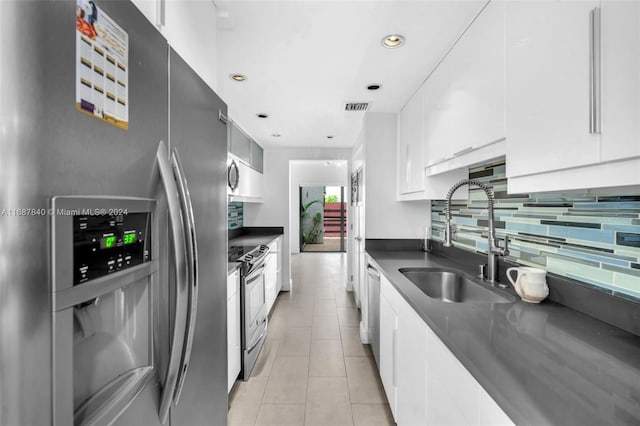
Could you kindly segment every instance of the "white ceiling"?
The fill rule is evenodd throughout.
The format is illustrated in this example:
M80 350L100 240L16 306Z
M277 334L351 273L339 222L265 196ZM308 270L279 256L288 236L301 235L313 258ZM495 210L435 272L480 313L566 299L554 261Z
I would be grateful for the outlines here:
M229 106L229 116L264 147L352 147L359 133L364 113L343 111L345 102L370 102L369 112L399 112L441 58L485 4L485 0L363 1L356 0L328 1L291 0L287 1L215 1L218 9L217 32L218 91ZM405 45L397 49L387 49L381 46L382 37L396 32L406 38ZM228 78L231 73L245 74L249 80L239 83ZM382 88L375 92L365 89L371 83L381 84ZM256 117L257 113L270 114L266 120ZM280 138L271 137L275 133L281 134Z

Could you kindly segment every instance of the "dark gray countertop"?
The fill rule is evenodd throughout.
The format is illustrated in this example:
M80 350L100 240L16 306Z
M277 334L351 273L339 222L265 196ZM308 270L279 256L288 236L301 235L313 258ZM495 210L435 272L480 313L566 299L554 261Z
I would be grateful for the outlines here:
M239 268L241 264L240 262L228 262L228 275L232 274L235 270Z
M468 275L474 275L478 272L473 266L465 265L439 255L415 251L366 250L382 273L394 286L459 360L516 424L593 425L640 425L640 337L549 300L536 304L530 304L519 300L512 288L506 291L513 297L514 303L448 303L429 298L399 272L399 268L433 266L455 268Z
M248 246L253 245L257 246L262 245L267 245L277 238L283 234L262 234L260 235L245 235L229 240L229 246Z

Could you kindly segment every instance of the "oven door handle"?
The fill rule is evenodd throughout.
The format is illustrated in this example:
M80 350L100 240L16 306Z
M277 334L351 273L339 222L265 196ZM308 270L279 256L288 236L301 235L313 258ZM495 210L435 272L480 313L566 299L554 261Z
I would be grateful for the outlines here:
M168 150L166 145L162 140L158 147L154 168L158 170L167 200L170 223L170 236L174 245L175 281L175 309L172 338L170 349L170 356L163 385L158 416L162 424L166 423L175 391L183 350L186 327L189 277L187 261L187 248L182 216L178 191L168 156Z
M258 272L264 269L266 265L267 264L263 263L257 268L250 273L245 281L245 285L248 285L258 279L261 274Z
M177 150L174 146L172 153L171 160L180 198L185 228L188 259L189 282L188 289L188 308L186 328L186 334L183 347L181 367L178 373L178 379L174 397L174 404L178 404L188 369L193 342L196 322L198 295L198 255L194 215L193 208L188 187L183 168L180 161Z

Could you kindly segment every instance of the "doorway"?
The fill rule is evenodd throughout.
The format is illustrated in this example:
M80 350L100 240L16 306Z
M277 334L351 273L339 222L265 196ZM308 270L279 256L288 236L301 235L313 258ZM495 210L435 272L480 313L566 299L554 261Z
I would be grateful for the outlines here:
M344 186L300 186L300 252L345 252L347 245L347 209Z

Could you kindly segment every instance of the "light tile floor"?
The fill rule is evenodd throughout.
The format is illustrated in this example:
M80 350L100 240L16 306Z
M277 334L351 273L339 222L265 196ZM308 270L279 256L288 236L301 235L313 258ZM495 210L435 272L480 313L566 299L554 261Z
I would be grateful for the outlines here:
M238 381L230 393L229 426L381 426L394 424L369 346L361 344L359 333L359 312L354 303L351 292L345 292L346 255L342 253L305 253L292 256L293 291L280 294L270 317L267 339L251 378L246 382Z

